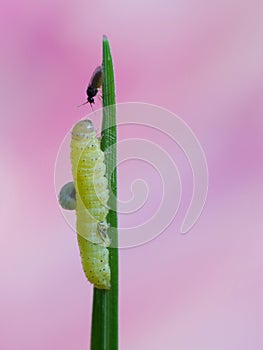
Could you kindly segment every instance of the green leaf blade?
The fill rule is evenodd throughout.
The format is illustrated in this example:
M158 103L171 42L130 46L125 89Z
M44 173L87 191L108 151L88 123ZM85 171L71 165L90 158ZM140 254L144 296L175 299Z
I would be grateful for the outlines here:
M110 47L108 39L104 36L103 39L103 65L104 79L102 91L103 95L103 111L101 148L105 153L106 175L108 179L111 194L108 204L110 208L107 220L110 226L110 236L112 243L112 247L109 247L109 261L111 272L111 289L108 291L94 288L92 322L91 346L91 350L118 350L118 247L118 235L117 196L117 172L116 168L117 162L117 147L116 112L115 86L114 81L114 73Z

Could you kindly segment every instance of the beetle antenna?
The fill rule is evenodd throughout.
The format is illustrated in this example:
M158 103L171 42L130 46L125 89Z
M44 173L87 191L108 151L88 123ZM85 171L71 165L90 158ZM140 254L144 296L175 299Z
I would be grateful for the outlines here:
M82 106L90 102L86 101L85 103L81 103L83 104L76 106L78 107Z

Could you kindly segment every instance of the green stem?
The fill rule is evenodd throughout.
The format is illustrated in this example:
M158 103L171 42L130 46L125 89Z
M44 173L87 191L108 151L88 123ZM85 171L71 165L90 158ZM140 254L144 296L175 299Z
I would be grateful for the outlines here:
M92 320L91 350L118 350L118 248L118 240L117 229L118 225L117 218L117 175L116 168L117 160L116 147L117 143L115 94L114 75L112 60L109 43L107 38L103 36L103 70L104 74L103 91L103 112L101 148L105 152L106 174L109 181L110 194L110 198L108 203L111 208L107 217L107 221L110 227L109 232L113 247L109 247L109 261L111 272L111 289L108 291L94 288Z

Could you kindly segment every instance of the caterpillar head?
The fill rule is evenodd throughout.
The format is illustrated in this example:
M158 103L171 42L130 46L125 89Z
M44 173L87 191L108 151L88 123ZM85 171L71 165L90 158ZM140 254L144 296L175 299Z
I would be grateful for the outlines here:
M75 125L72 130L72 139L79 141L92 137L94 135L95 131L92 121L87 119L85 119L80 121L76 124Z
M76 208L76 192L74 182L70 182L68 183L67 183L61 188L58 199L60 204L63 209L70 210L75 210Z

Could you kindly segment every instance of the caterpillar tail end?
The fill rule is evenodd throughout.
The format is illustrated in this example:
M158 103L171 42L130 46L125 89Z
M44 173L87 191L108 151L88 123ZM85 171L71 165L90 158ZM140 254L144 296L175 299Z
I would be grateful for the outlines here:
M80 235L78 233L78 240L83 269L86 276L89 282L93 284L95 288L99 289L110 290L111 288L110 279L111 281L111 273L109 263L109 251L107 247L92 243L88 241Z

